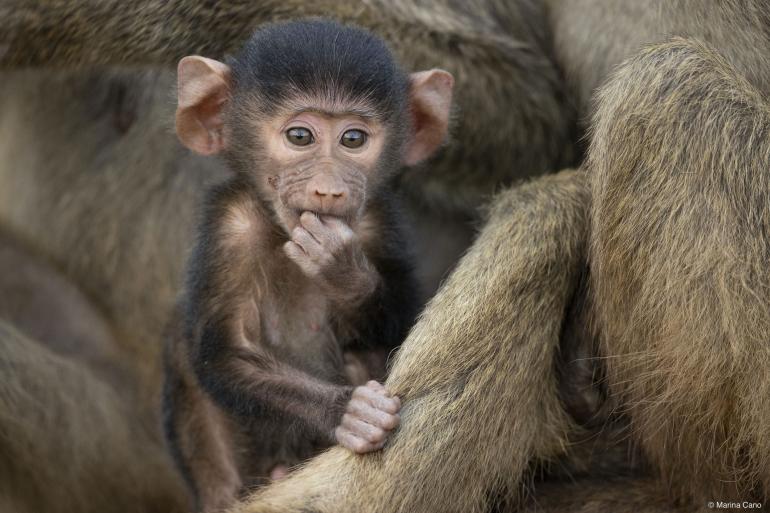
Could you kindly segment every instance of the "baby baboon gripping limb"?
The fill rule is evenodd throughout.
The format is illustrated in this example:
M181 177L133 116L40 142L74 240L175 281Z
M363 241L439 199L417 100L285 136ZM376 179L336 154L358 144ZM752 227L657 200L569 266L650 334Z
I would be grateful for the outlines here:
M571 423L558 402L552 364L559 339L562 318L585 259L584 247L588 198L582 172L570 171L544 178L499 195L490 210L488 222L475 245L432 302L401 349L386 385L403 399L402 426L381 456L354 459L341 450L333 449L284 482L273 485L236 511L244 513L303 510L344 513L360 511L363 503L367 512L481 512L493 484L514 494L518 489L518 482L532 459L550 457L561 452Z

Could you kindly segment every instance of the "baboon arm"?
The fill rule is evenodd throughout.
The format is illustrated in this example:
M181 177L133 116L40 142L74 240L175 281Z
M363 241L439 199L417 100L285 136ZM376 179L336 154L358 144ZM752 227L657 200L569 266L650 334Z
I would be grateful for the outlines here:
M561 453L571 424L557 397L554 361L566 309L585 264L586 217L589 200L582 173L567 171L517 187L498 196L491 208L488 222L478 239L424 313L397 356L387 386L403 398L402 425L381 454L356 458L342 450L332 449L289 478L262 491L234 510L240 513L299 511L344 512L366 511L378 513L412 511L435 513L481 511L491 489L516 494L523 474L531 462Z
M339 423L352 392L352 387L338 385L315 377L293 366L272 349L261 328L260 299L268 285L253 277L263 275L265 271L260 271L264 252L255 250L262 225L260 215L250 197L250 188L236 179L212 190L205 205L200 237L190 261L188 290L185 299L185 337L188 344L187 357L202 386L223 409L240 418L268 417L281 419L330 443L334 442L333 430Z
M194 361L196 373L203 386L219 405L240 418L270 417L280 419L287 423L300 423L299 427L330 444L335 443L334 430L339 424L345 408L352 394L352 387L329 383L281 362L258 348L254 349L239 348L231 341L218 342L210 337L215 336L204 331L204 343L212 349ZM222 329L216 329L214 333L222 333Z
M335 441L334 430L339 424L352 392L352 387L339 385L319 379L283 361L272 353L258 334L253 334L255 338L248 341L237 327L240 323L237 316L213 314L198 320L202 327L192 335L192 350L189 355L193 369L203 387L219 405L231 414L242 419L272 418L291 425L313 437L331 444ZM238 291L210 289L211 296L219 298L232 296L222 307L225 312L241 312Z

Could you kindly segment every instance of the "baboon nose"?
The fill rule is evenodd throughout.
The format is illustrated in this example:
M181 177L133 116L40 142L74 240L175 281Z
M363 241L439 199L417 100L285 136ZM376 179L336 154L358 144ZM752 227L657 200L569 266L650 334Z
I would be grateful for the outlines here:
M335 215L341 215L352 206L348 204L350 201L350 191L346 183L338 177L331 175L318 175L311 180L307 185L306 192L306 199L314 211L321 213L325 213Z
M335 189L316 187L314 191L315 196L324 197L341 198L345 196L345 191L342 189Z

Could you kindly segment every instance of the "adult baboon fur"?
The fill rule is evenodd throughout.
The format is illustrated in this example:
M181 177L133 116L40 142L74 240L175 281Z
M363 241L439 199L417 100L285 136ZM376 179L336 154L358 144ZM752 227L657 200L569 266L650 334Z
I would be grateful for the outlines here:
M2 380L0 399L0 511L19 513L48 512L52 513L120 511L133 512L182 512L182 489L157 436L155 428L135 405L138 389L130 353L117 344L107 323L80 292L53 268L30 252L14 238L0 233L0 265L5 271L0 276L0 370ZM83 488L87 482L94 486L85 493L72 493Z
M404 185L420 211L465 216L500 184L553 170L580 158L580 140L591 142L588 174L571 171L533 181L496 196L477 241L426 311L394 365L390 385L405 397L401 431L382 454L359 458L333 450L256 498L244 511L356 511L364 503L369 511L479 511L499 497L516 496L536 476L563 467L577 475L577 485L538 481L531 507L599 511L667 510L666 496L685 508L702 508L705 500L768 498L767 362L764 260L767 236L764 217L767 107L762 96L770 90L770 7L760 0L713 2L688 1L608 2L589 0L442 2L284 2L225 3L198 2L7 2L0 6L0 62L7 70L24 65L167 64L194 50L214 55L238 44L258 22L294 15L329 14L369 27L387 37L409 67L441 65L457 77L459 111L455 143L424 174L415 173ZM160 121L171 119L166 72L12 71L0 85L0 221L71 278L104 313L120 345L133 351L149 403L156 388L159 338L177 287L195 204L214 164L182 153ZM608 473L629 475L609 483L597 477L603 459L585 466L585 446L606 420L638 448ZM569 354L600 355L604 404L572 398ZM614 67L645 44L663 41L672 35L689 36L707 44L677 41L648 48L620 69L606 87L596 110L589 100ZM97 483L71 487L72 496L89 497ZM35 472L35 465L14 460L11 472ZM0 396L15 398L19 392L0 381ZM583 138L588 119L593 119L593 133ZM22 430L20 441L36 440Z

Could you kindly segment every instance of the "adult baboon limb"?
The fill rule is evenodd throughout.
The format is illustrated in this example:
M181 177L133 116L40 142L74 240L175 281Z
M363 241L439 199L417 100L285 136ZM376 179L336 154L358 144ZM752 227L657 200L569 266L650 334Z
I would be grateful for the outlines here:
M770 104L725 58L705 45L690 40L676 39L648 48L625 64L600 93L589 160L593 201L591 259L593 297L606 360L610 392L631 416L631 432L674 497L702 506L708 502L770 497L770 343L770 276L767 265L770 254Z
M136 396L137 385L131 373L130 353L122 350L116 342L106 321L93 307L78 288L44 261L33 254L21 243L0 228L0 313L0 318L31 339L40 342L55 354L74 359L82 363L88 370L120 392L126 400Z
M159 404L148 405L139 400L136 365L130 353L120 346L104 319L77 287L40 258L30 253L21 242L0 230L0 399L0 512L31 513L42 511L53 513L160 512L181 511L185 500L184 489L172 466L153 420Z

